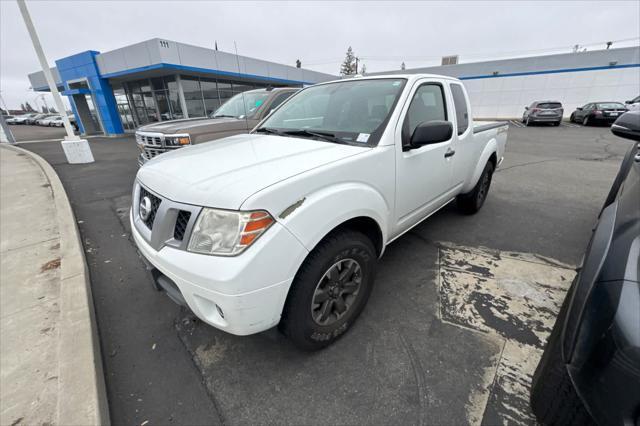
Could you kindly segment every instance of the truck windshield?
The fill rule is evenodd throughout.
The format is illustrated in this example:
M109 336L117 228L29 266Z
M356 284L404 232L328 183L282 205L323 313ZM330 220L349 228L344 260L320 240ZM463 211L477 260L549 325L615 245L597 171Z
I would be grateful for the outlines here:
M378 143L390 115L407 80L395 78L381 78L379 79L354 79L308 87L292 97L263 122L256 132L274 133L289 136L304 137L342 143L373 146Z
M212 118L225 117L246 118L244 117L251 118L256 115L256 114L268 97L269 93L265 91L254 92L250 91L248 92L240 93L232 97L214 112L209 116Z

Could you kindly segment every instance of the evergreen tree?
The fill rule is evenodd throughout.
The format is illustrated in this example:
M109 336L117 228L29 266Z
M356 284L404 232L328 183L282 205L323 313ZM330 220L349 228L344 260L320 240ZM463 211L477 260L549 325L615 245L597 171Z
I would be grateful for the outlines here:
M356 59L355 55L351 46L349 46L344 60L340 68L340 75L352 75L356 74Z
M361 75L365 75L366 73L366 66L363 62L362 67L360 73Z
M34 108L28 103L30 102L25 102L24 106L24 110L28 111L29 112L35 112Z
M401 70L405 70L406 68L406 66L404 62L402 62L401 66Z
M57 113L57 110L53 107L49 107L49 113Z
M20 106L20 107L22 111L26 111L25 105L22 103Z

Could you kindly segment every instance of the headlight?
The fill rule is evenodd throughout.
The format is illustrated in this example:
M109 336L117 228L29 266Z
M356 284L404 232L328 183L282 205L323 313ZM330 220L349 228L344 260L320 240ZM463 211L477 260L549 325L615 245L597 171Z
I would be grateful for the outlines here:
M193 229L188 246L188 251L206 254L224 256L233 256L242 252L254 242L275 222L267 211L242 212L204 208L200 214Z
M165 139L165 146L174 147L176 147L190 144L190 139L189 135L175 135L173 136L166 136Z

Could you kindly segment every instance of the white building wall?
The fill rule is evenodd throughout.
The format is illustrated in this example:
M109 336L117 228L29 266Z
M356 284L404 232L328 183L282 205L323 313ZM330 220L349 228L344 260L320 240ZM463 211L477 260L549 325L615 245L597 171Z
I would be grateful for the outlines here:
M534 101L547 100L560 101L564 106L565 117L568 117L578 106L597 101L616 101L623 102L640 95L640 47L627 47L623 48L575 53L568 53L534 57L518 58L452 65L420 68L403 71L390 71L377 74L420 73L448 75L462 79L469 93L475 118L489 118L510 119L522 117L524 107Z
M463 82L468 91L473 109L475 118L516 118L521 117L524 111L524 107L537 100L556 100L562 102L566 118L578 107L592 101L618 101L623 102L640 95L640 67L598 70L506 77L468 79Z

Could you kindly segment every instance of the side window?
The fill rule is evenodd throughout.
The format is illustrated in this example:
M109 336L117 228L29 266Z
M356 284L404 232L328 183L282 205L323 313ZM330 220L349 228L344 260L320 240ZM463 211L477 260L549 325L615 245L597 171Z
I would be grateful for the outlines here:
M592 104L588 104L584 106L583 109L584 110L590 110L592 108Z
M411 136L418 125L425 122L440 120L447 120L446 108L444 94L442 86L438 84L422 84L416 91L410 105L405 118L403 129L403 142L408 143Z
M284 92L279 94L274 98L274 99L269 108L269 112L275 109L292 95L296 92Z
M459 136L466 131L469 125L468 110L463 88L458 84L451 84L452 95L453 97L456 114L457 122L457 130Z

